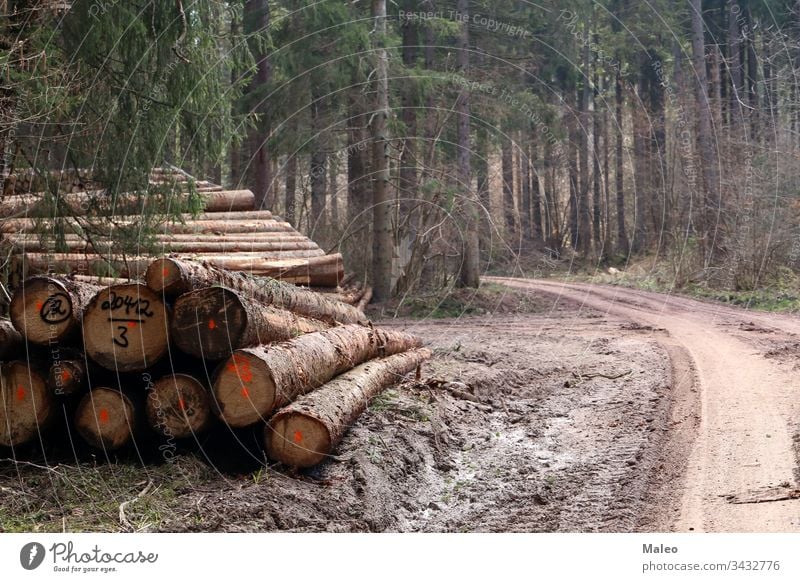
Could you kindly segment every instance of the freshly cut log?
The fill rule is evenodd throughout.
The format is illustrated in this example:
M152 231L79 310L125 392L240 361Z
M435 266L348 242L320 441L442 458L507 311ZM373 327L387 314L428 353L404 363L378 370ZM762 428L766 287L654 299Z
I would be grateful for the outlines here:
M75 414L75 426L79 434L92 446L98 449L109 451L116 450L132 442L139 421L137 409L133 400L119 390L105 387L98 387L90 391L81 399Z
M65 359L55 361L51 366L48 374L47 383L48 389L54 394L58 396L70 396L84 391L89 385L89 381L86 363L84 360L76 359Z
M268 305L288 310L294 313L330 323L357 323L365 320L364 314L353 307L329 299L318 293L269 278L257 278L200 263L165 257L156 260L148 267L145 277L148 286L156 292L171 297L196 289L217 285L221 285L239 292L243 297Z
M163 227L162 233L185 234L250 234L279 233L296 235L297 233L288 222L278 221L274 219L261 219L227 220L214 218L216 213L202 215L210 218L201 220L194 220L191 216L185 217L185 222L166 223ZM8 234L13 233L35 233L42 229L48 228L52 223L48 220L38 221L24 218L0 220L0 232ZM109 219L114 225L127 226L138 224L136 220L125 216L116 216ZM74 219L66 217L65 222L73 234L81 234L81 225ZM105 235L113 234L113 229L99 225L92 225Z
M402 332L381 330L366 326L351 324L316 333L308 334L280 344L237 350L219 367L214 380L212 391L222 419L231 426L242 427L267 419L273 410L320 386L335 376L376 357L401 353L420 346L420 339Z
M175 302L170 331L177 347L189 355L206 360L217 360L228 357L235 349L286 340L302 334L327 329L326 323L305 318L284 310L261 305L228 288L216 286L203 288L181 295Z
M47 388L45 380L39 373L35 366L23 361L13 361L0 364L0 446L17 446L37 438L42 430L46 429L54 414L54 397Z
M18 359L23 357L22 349L23 345L23 340L21 335L14 327L10 320L0 319L0 361L8 359Z
M194 436L206 429L212 420L210 391L199 381L190 375L177 373L165 376L156 381L148 393L146 404L146 411L148 423L154 430L166 437L185 438Z
M210 255L197 255L198 260L203 260L214 266L231 270L244 271L254 275L267 276L293 283L314 286L337 286L344 273L344 268L341 254L336 254L300 259L282 259L272 260L246 256L242 254L216 256Z
M108 286L122 284L126 284L132 282L130 279L125 278L105 277L88 275L72 274L69 279L80 282L89 283L100 286Z
M85 309L91 299L102 288L88 283L42 276L27 278L13 296L10 307L11 321L19 332L31 343L41 345L60 342L77 332Z
M144 257L127 257L71 253L37 253L25 252L12 257L12 268L22 276L26 277L39 273L57 272L67 274L71 273L94 274L114 273L120 278L138 278L143 276L152 259Z
M104 368L121 372L141 371L153 365L166 354L168 347L168 320L166 308L160 297L143 284L134 283L112 286L101 290L93 298L85 310L83 322L83 338L86 355Z
M262 242L257 240L219 241L215 239L204 239L195 237L195 241L175 241L166 236L155 242L153 246L155 250L166 253L221 253L236 252L259 253L258 257L266 259L299 258L322 256L326 253L311 241L290 242L286 243ZM71 236L62 241L50 240L43 241L39 237L10 235L4 242L17 248L21 251L37 253L53 253L65 251L71 253L98 253L102 256L114 253L119 244L111 239L97 239L91 244L81 237Z
M86 191L62 194L60 200L74 215L84 215L90 207L102 210L111 210L117 214L138 214L151 198L126 194L119 195L112 206L112 201L101 191ZM216 191L199 192L204 211L209 213L227 211L252 211L255 206L255 195L249 190L224 190ZM53 208L53 200L46 200L42 194L35 193L10 196L0 200L0 217L34 216L45 217L52 216ZM167 199L158 198L159 202L167 202Z
M304 468L314 466L329 456L342 439L347 430L366 408L371 399L388 387L397 383L401 377L416 368L431 355L430 349L422 348L367 362L335 378L318 389L283 408L276 413L265 428L264 434L265 446L268 457L290 466Z

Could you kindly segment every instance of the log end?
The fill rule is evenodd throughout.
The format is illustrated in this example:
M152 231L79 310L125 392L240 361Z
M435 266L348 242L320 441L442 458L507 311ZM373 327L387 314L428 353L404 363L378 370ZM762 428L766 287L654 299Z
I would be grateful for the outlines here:
M79 392L86 386L86 370L83 362L75 360L62 360L55 363L51 366L48 374L47 385L49 389L54 395L61 396L70 396Z
M0 425L0 445L9 446L17 446L30 441L39 436L41 431L49 422L53 414L54 407L52 395L48 390L44 379L26 363L21 361L14 361L0 365Z
M209 360L219 360L230 356L233 350L241 346L239 342L248 327L248 314L242 298L232 290L222 287L208 287L181 295L175 302L171 326L171 332L177 346L184 352L197 358Z
M47 345L52 342L58 342L74 330L78 319L71 295L63 283L51 277L29 277L13 296L10 307L10 317L15 328L32 343L39 345Z
M167 314L163 301L150 289L141 283L112 285L100 291L88 305L83 318L83 339L87 356L105 368L122 372L132 372L144 370L155 363L165 355L168 349Z
M76 410L75 419L75 425L80 435L93 447L104 450L116 450L131 442L136 421L135 414L135 408L130 399L119 391L109 388L96 388L84 396Z
M154 383L148 395L146 403L146 412L149 425L163 436L177 438L186 438L196 435L206 429L211 421L211 400L207 389L197 380L189 375L181 374L173 374L160 379Z
M244 350L235 352L218 370L213 384L213 395L219 417L231 427L245 427L267 419L274 407L276 398L276 387L272 374L264 363L257 357Z
M301 468L312 467L326 458L331 450L332 446L331 437L324 423L311 416L294 411L283 414L277 414L264 429L264 440L267 457L289 466Z
M169 298L188 291L184 273L179 261L165 257L156 260L149 265L145 274L145 281L148 287L155 292Z

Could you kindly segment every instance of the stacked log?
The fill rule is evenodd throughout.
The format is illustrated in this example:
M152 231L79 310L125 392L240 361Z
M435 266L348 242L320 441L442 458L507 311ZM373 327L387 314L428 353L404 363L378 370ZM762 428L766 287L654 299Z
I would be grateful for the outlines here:
M11 296L11 320L0 320L0 443L14 448L31 442L66 441L54 428L55 409L62 406L77 434L91 447L106 452L144 449L165 439L187 440L198 445L214 438L213 424L226 423L232 431L246 426L265 430L263 446L272 460L303 468L326 458L376 393L421 363L430 354L413 335L374 328L357 307L334 299L346 293L336 287L323 294L272 279L226 270L212 264L164 256L147 264L145 282L89 277L34 276L25 280ZM352 291L350 301L362 300L368 289Z

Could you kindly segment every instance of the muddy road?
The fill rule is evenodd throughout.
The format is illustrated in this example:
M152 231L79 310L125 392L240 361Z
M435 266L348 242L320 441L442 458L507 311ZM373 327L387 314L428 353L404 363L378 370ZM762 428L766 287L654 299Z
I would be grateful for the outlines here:
M781 314L757 313L683 298L608 286L509 279L493 279L509 287L548 294L554 298L554 306L563 301L611 318L622 318L663 333L653 335L671 356L675 386L673 432L665 443L665 457L677 459L683 451L690 453L681 484L680 509L673 520L663 515L661 527L678 531L727 531L788 532L800 531L800 501L796 500L798 477L798 414L800 407L800 377L797 371L797 352L800 318ZM699 421L693 436L691 424L680 420L681 415L691 410L692 393L699 395Z

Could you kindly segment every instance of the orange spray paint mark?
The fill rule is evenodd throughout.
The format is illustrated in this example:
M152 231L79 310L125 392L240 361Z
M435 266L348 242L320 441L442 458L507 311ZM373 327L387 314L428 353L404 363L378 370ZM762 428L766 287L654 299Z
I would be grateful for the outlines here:
M99 420L101 424L107 424L110 418L109 413L106 409L101 409L99 412Z
M71 379L71 375L69 371L65 370L61 372L61 380L62 384L67 382Z
M39 311L41 311L43 306L43 303L40 301L36 303L36 309Z
M167 267L164 267L162 271L162 275L163 277L167 277L169 273L169 271Z
M246 387L244 387L241 389L241 393L243 398L248 399L250 398L249 391Z
M136 325L136 323L132 321L131 321L127 323L128 328L134 328Z
M215 319L210 319L208 324L208 328L211 330L215 329L216 328L216 324L214 320Z
M183 398L179 398L178 405L180 410L184 411L186 408L185 402Z
M16 394L16 400L20 402L24 401L26 393L24 387L20 385L17 389Z
M234 354L226 367L228 371L235 373L243 383L250 383L253 379L253 373L249 362L245 357L238 354Z
M295 443L299 443L302 442L303 438L301 431L296 431L294 432L294 436L293 438Z

